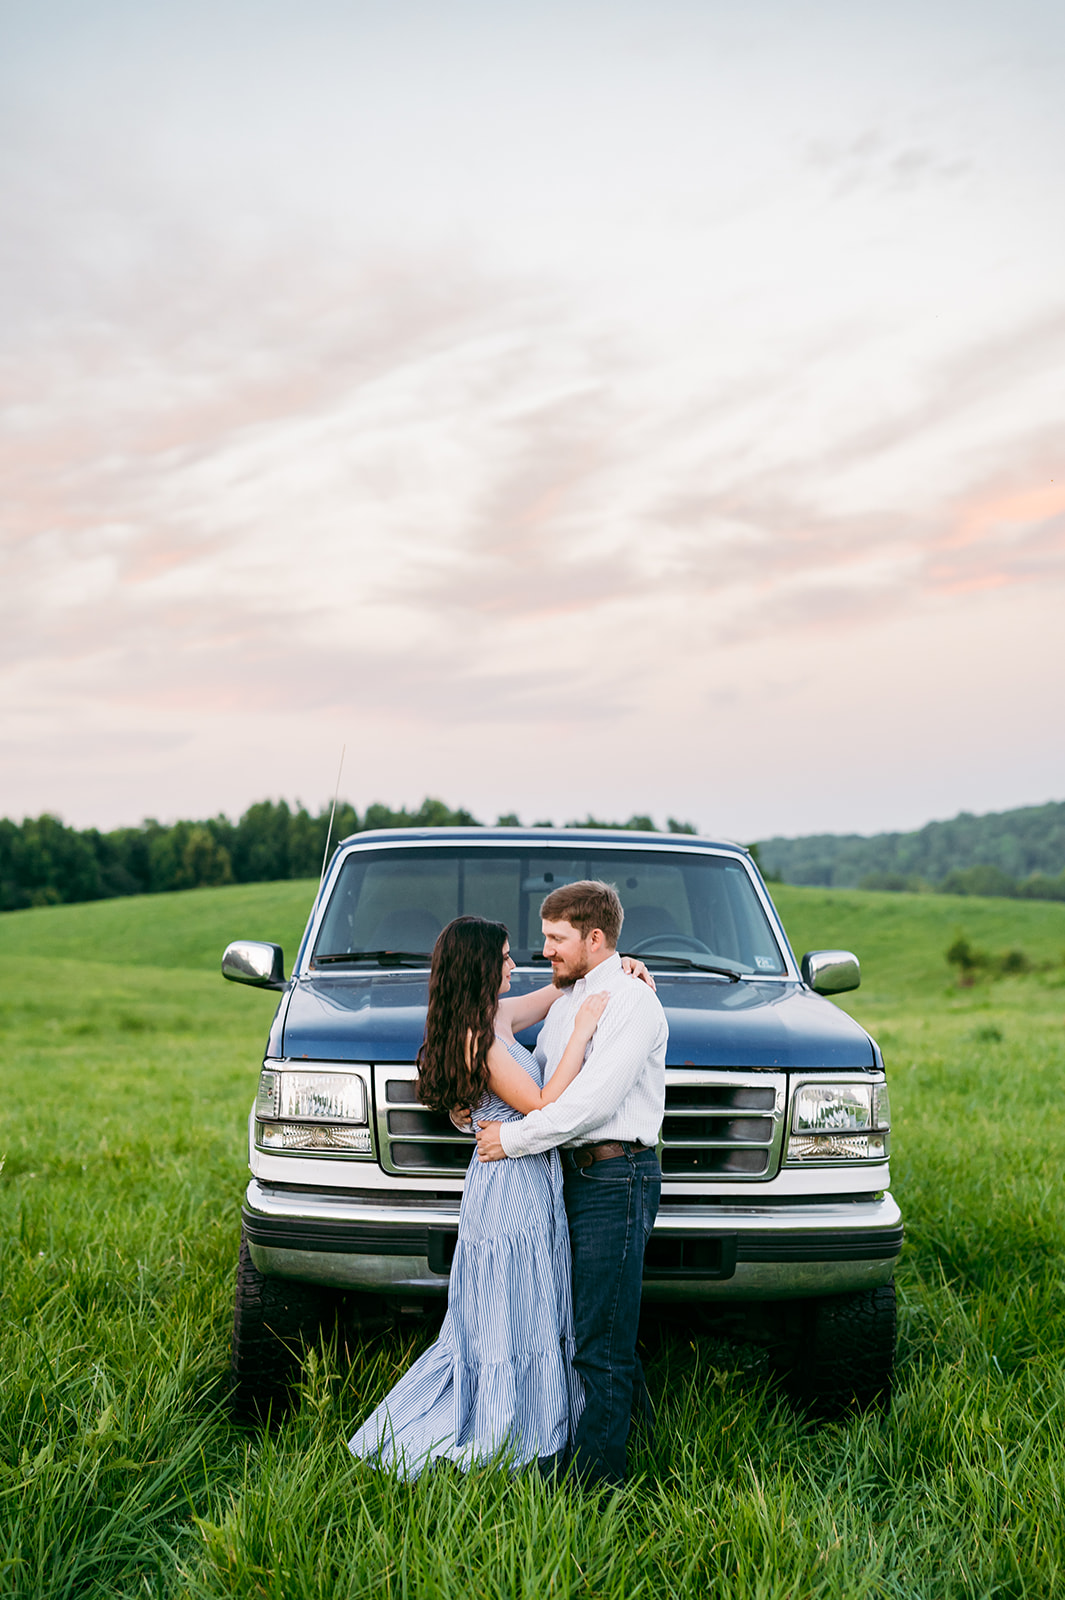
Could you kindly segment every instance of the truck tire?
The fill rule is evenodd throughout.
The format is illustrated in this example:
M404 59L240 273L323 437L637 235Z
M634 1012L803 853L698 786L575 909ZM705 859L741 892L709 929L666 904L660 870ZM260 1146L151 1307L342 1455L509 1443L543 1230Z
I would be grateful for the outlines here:
M253 1263L246 1236L242 1230L237 1270L231 1357L231 1406L238 1418L263 1420L283 1414L291 1402L292 1390L298 1378L304 1348L316 1339L326 1313L334 1307L329 1292L298 1281L264 1276Z
M896 1300L894 1282L876 1288L810 1301L804 1307L802 1339L783 1375L785 1385L796 1404L807 1413L825 1420L839 1417L849 1410L889 1409L896 1340Z

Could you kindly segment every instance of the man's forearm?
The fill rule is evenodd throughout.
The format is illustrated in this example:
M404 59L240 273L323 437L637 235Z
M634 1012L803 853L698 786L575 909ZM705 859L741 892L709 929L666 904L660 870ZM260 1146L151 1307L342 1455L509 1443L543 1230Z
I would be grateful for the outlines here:
M521 1156L535 1154L574 1139L603 1121L610 1108L605 1111L601 1103L582 1103L578 1097L570 1098L578 1085L574 1084L553 1104L528 1114L520 1120L502 1124L500 1131L501 1142L508 1156Z
M632 995L615 991L593 1038L592 1049L579 1075L552 1105L530 1113L519 1122L505 1123L502 1137L507 1155L533 1155L573 1139L580 1139L608 1121L627 1097L660 1039L666 1020L642 1007L633 987Z
M530 1113L519 1121L506 1123L502 1138L507 1154L516 1156L534 1154L572 1140L577 1140L609 1119L628 1096L655 1045L657 1025L626 1018L619 1032L600 1040L577 1078L554 1103Z

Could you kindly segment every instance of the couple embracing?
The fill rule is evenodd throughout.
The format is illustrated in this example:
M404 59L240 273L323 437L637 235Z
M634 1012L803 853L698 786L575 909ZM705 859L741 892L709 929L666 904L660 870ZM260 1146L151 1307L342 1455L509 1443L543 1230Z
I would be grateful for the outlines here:
M419 1358L348 1443L354 1454L411 1478L439 1459L465 1469L498 1457L514 1468L534 1461L593 1484L624 1481L630 1416L650 1411L636 1345L644 1251L658 1208L661 1175L655 1149L663 1112L667 1024L646 968L616 953L624 913L615 890L602 882L577 882L554 890L541 905L545 956L552 962L553 984L526 996L508 997L512 968L506 927L475 917L459 917L443 930L433 951L425 1041L419 1056L418 1096L425 1105L476 1124L477 1154L467 1176L449 1285L448 1308L438 1341ZM513 1035L544 1020L534 1056Z

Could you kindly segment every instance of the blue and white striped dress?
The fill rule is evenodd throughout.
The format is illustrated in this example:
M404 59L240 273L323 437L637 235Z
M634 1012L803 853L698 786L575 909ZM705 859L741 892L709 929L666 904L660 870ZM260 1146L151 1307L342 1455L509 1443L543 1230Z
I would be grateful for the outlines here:
M434 1460L447 1459L464 1470L498 1456L513 1469L564 1450L583 1409L583 1386L572 1366L573 1342L570 1248L557 1150L484 1164L472 1158L461 1203L457 1243L450 1275L447 1311L438 1340L419 1358L348 1442L353 1454L412 1479ZM520 1114L491 1093L474 1114L477 1120L512 1121ZM540 1064L514 1041L505 1048L540 1086Z

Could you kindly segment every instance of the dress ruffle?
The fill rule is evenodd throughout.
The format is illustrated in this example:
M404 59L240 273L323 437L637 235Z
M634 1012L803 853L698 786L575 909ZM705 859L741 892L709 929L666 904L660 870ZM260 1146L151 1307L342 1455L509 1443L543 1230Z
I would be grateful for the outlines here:
M408 1479L415 1477L433 1461L447 1459L464 1468L501 1458L513 1469L564 1450L583 1408L583 1388L572 1367L573 1345L570 1250L558 1156L554 1151L535 1156L481 1164L474 1157L467 1175L448 1290L448 1309L438 1339L414 1364L349 1441L351 1452ZM494 1098L476 1114L486 1120L513 1120L513 1110ZM515 1044L510 1052L538 1078L535 1059Z

